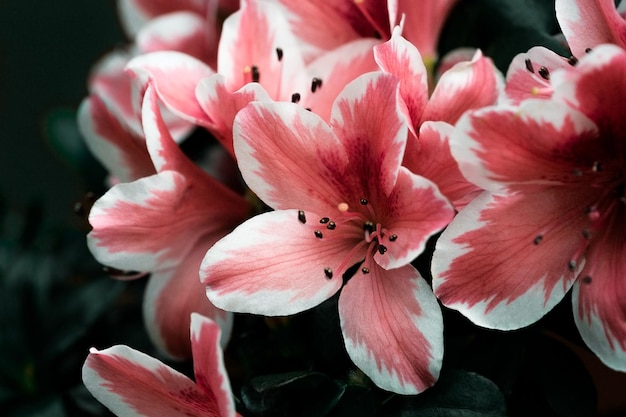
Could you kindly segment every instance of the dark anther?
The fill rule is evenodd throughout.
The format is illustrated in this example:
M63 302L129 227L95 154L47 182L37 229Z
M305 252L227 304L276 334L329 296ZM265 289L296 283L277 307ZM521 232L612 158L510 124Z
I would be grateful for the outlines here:
M310 111L311 111L311 108L310 107L306 107L305 110Z
M387 250L386 246L382 245L379 245L378 248L379 253L382 255L386 253L387 251Z
M298 93L293 93L291 97L291 102L294 103L298 103L300 101L301 97L302 96Z
M301 223L305 224L306 223L306 219L305 212L303 210L299 210L298 213L298 219Z
M592 171L595 172L601 172L602 170L602 164L598 161L594 161L594 162L592 166Z
M389 238L389 241L392 242L396 241L398 236L396 234L392 234Z
M570 270L571 271L575 271L577 265L575 260L572 260L568 262L568 267Z
M590 53L592 50L592 48L586 48L585 51L585 53Z
M591 232L587 229L583 229L582 234L584 239L589 240L591 237Z
M252 75L252 81L258 83L260 79L260 75L258 66L254 65L251 67Z
M73 207L73 210L76 215L81 216L81 217L86 215L86 212L84 204L81 202L76 202Z
M321 231L319 230L315 230L314 233L316 237L320 239L323 238L323 235Z
M331 221L330 221L327 226L327 229L332 230L333 230L337 227L336 226L335 222Z
M283 52L282 48L276 48L276 52L278 60L279 61L281 61L283 57Z
M578 59L574 56L573 55L568 58L568 63L572 66L574 66L578 63Z
M585 214L589 214L592 213L593 209L591 206L588 206L584 208L584 212Z
M322 84L322 80L316 77L315 76L312 80L311 85L311 92L314 93L319 88L321 88Z
M369 268L365 267L364 266L361 270L363 274L369 274L370 271Z
M535 245L539 245L541 242L543 238L543 235L538 235L534 238L533 242Z
M550 79L550 74L549 70L545 66L541 66L538 71L539 74L543 79L548 80Z
M375 231L375 226L373 222L369 221L368 221L364 223L363 227L364 231L367 231L371 233Z
M319 221L321 224L325 224L329 222L331 220L327 217L324 217L319 220Z
M579 177L583 175L583 172L579 169L574 169L572 173L574 176Z
M534 69L532 63L533 62L529 59L525 59L525 64L526 68L529 72L534 73Z
M585 284L590 284L592 281L592 277L590 276L584 276L586 277L582 278L582 282Z
M329 279L331 279L333 276L333 272L331 268L327 267L324 270L325 276Z
M360 204L362 205L366 205L368 204L368 200L364 198L360 199Z

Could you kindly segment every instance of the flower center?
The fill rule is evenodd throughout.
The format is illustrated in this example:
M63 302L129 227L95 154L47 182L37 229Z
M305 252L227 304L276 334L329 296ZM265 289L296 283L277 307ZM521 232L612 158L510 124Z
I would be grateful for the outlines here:
M337 211L335 215L321 218L309 225L313 237L317 239L332 239L353 240L354 244L346 254L338 265L328 265L323 269L324 276L328 279L332 279L336 273L341 271L345 280L350 279L344 273L359 263L361 274L369 274L371 263L376 252L383 256L389 250L387 245L396 241L398 236L389 232L377 219L376 213L366 198L360 198L358 210L352 210L348 203L342 202L337 205ZM298 219L300 223L307 224L308 219L304 210L298 210ZM358 253L363 253L359 258Z

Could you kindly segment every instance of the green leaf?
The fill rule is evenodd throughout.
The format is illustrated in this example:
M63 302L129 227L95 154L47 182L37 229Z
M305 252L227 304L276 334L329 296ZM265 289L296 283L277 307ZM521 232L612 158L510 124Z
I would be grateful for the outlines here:
M406 397L396 396L385 407L379 415L387 417L500 417L506 416L506 407L504 398L496 385L489 380L475 373L461 370L451 370L441 376L436 385L418 396Z
M253 378L250 382L242 387L241 397L246 408L252 413L265 416L284 416L321 417L326 415L338 402L345 390L345 385L321 373L315 372L292 372L289 373L270 375Z

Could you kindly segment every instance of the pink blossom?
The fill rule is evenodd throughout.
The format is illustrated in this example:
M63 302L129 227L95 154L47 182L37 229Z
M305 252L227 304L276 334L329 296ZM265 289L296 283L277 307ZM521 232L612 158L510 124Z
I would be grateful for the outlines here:
M539 320L573 288L573 305L575 321L585 342L609 367L626 371L626 288L624 279L626 264L626 242L624 238L626 166L626 127L622 100L626 95L626 52L616 46L604 45L595 47L573 70L556 72L552 80L554 93L551 99L523 101L518 107L497 106L471 112L462 118L452 141L452 151L466 177L487 190L460 212L437 242L433 263L433 285L435 293L446 306L457 309L481 326L500 329L517 329Z
M82 372L83 382L92 395L118 416L143 416L147 417L164 416L232 417L236 415L234 404L220 346L220 327L213 321L198 314L192 314L191 319L190 340L193 352L195 382L159 361L145 354L123 345L117 345L101 351L92 348L84 364Z
M429 287L409 263L423 250L427 238L446 225L453 215L453 209L434 184L401 166L407 135L406 121L400 112L397 79L391 75L372 73L360 76L341 92L332 108L330 125L317 115L291 103L256 102L249 105L236 116L234 127L234 149L244 179L252 191L275 211L261 214L247 221L209 249L201 266L201 279L207 286L207 295L217 306L232 311L271 315L293 314L316 306L340 290L339 312L346 348L354 363L382 388L403 393L419 393L437 380L442 358L442 322L440 310ZM350 268L359 265L352 277L345 275Z
M228 329L230 322L230 316L212 306L204 296L202 287L197 277L197 272L206 249L246 218L250 209L245 199L211 177L187 159L172 139L160 114L154 90L150 86L144 99L143 120L148 150L156 173L128 183L121 183L114 186L94 204L89 217L93 229L88 236L88 247L100 263L123 270L151 272L144 302L144 317L153 340L164 352L173 357L187 357L189 353L188 322L190 312L197 312L216 319Z

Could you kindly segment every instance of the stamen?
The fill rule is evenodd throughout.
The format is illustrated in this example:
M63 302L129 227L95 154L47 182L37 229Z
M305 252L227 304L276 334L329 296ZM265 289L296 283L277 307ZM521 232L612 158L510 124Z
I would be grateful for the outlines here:
M392 234L389 238L389 241L392 242L396 241L398 236L396 234Z
M534 238L533 242L535 245L539 245L541 242L543 238L543 235L538 235Z
M582 283L585 284L590 284L592 281L592 277L590 276L584 276L586 277L582 278Z
M279 61L281 61L283 57L283 49L281 48L276 48L276 52L278 60Z
M333 230L337 227L336 226L335 222L331 221L330 221L327 226L327 229L332 230Z
M369 274L370 272L369 268L365 267L364 266L361 270L363 274Z
M298 93L293 93L291 97L291 102L294 103L298 103L301 99L301 95Z
M578 63L578 59L574 56L573 55L568 58L568 64L572 65L570 66L574 66Z
M545 66L541 66L538 71L539 75L544 79L546 80L550 80L550 74L549 70Z
M251 68L252 77L252 81L258 83L260 79L260 77L259 68L255 65L254 64Z
M331 279L333 276L333 272L331 268L330 267L326 267L324 270L325 276L329 279Z
M315 230L314 233L317 238L322 239L323 237L323 235L321 231L319 230Z
M379 244L378 249L379 253L382 255L384 255L387 251L387 250L386 246Z
M370 221L366 221L363 225L363 230L367 232L372 233L376 230L374 223Z
M586 48L585 51L585 53L590 53L592 50L592 48Z
M598 161L594 161L594 162L592 166L592 171L595 172L601 172L602 170L602 164Z
M313 79L312 77L311 88L311 92L314 93L315 93L318 88L321 88L322 84L322 80L320 78L314 77Z
M360 199L360 204L362 205L366 205L368 204L368 200L364 198Z
M570 271L574 272L576 269L577 264L575 260L570 260L568 263L568 267Z
M305 213L303 210L299 210L298 213L298 220L303 224L307 223L306 222L306 218Z
M529 59L526 59L525 61L525 65L527 70L532 73L534 73L534 69L532 63L533 62Z
M331 220L327 217L324 217L319 220L319 221L321 224L325 224L329 222Z

